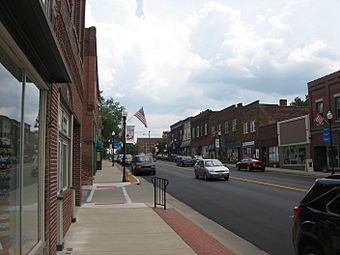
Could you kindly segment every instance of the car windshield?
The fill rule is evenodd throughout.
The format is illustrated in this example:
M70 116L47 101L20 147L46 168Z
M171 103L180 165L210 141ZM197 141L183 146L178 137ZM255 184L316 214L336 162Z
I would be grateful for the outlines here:
M153 162L153 161L152 157L146 156L139 156L137 157L136 158L136 162Z
M220 161L216 159L211 159L213 160L209 160L205 161L205 166L210 167L218 166L222 166L223 165Z
M193 159L189 156L183 156L182 159Z

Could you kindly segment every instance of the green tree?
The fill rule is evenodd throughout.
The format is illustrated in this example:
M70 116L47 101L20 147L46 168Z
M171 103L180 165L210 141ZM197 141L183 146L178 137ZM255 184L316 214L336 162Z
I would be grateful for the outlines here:
M305 98L305 100L301 99L300 97L296 97L290 104L290 106L294 106L303 107L308 106L308 95L306 95Z
M106 147L108 147L108 140L112 141L112 131L114 131L116 135L117 137L120 131L119 125L121 124L122 118L122 111L124 107L119 105L121 104L120 103L113 100L113 98L103 99L105 98L101 97L101 107L102 129L102 135L105 148Z
M158 148L158 153L163 153L167 143L166 139L161 139L156 143L156 147Z

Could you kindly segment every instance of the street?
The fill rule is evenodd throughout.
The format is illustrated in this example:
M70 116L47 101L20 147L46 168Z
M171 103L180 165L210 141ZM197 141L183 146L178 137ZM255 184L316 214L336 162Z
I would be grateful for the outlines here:
M194 179L193 167L177 167L174 162L164 161L156 161L157 176L168 179L169 183L167 192L203 215L248 241L270 254L281 255L294 254L291 237L293 207L301 200L307 190L314 183L314 178L275 173L271 172L248 172L231 169L230 177L230 181L216 180L205 181ZM146 179L150 181L151 177L147 176L142 176Z

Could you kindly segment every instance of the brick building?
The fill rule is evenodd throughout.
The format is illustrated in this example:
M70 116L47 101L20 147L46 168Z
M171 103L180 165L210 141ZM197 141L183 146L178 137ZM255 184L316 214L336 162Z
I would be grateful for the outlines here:
M241 159L250 157L264 159L267 157L267 147L260 144L258 129L263 126L273 124L283 120L302 116L308 113L308 107L303 107L287 106L287 100L280 100L280 104L260 104L259 101L256 101L244 106L240 103L236 105L232 105L219 111L206 110L189 119L191 123L191 154L194 155L196 154L211 158L218 158L225 162L234 163ZM171 135L177 138L177 143L183 143L183 140L177 135L184 132L183 127L178 124L185 121L181 121L171 126Z
M179 154L181 149L180 147L182 142L183 134L183 122L182 120L170 126L170 137L168 138L169 144L168 143L169 154Z
M314 167L315 171L322 171L333 168L338 169L340 166L340 127L339 123L340 119L340 71L337 71L308 83L308 95L310 102L310 117L311 131L312 145L311 152L314 163ZM323 130L324 126L329 126L329 122L332 126L332 134L333 150L330 143L330 141L323 140ZM315 120L318 112L325 120L323 124L318 124ZM333 115L331 120L327 120L327 113L330 111Z
M213 113L214 112L209 109L204 111L193 117L192 116L191 123L191 149L192 155L201 155L204 157L209 157L209 154L213 153L212 152L212 141L209 130L210 124L210 118Z
M98 79L97 60L96 27L85 28L84 58L84 76L85 94L83 108L82 142L82 184L92 184L92 178L96 171L97 151L100 154L99 148L97 148L99 144L99 139L101 136L100 129L101 131L101 121L99 118L100 95Z
M84 60L83 56L84 38L85 0L65 1L48 0L24 1L4 1L0 10L0 90L0 109L6 109L6 116L1 116L0 139L0 156L6 158L7 168L1 171L0 216L6 216L8 220L8 229L0 228L0 252L12 254L56 254L57 249L63 249L63 238L75 217L74 208L81 203L82 134L84 120L83 114L86 86L84 82ZM22 212L10 210L9 205L15 208L23 208ZM6 196L9 190L15 191L13 196ZM18 176L19 180L11 180L12 176ZM94 109L93 116L98 113ZM9 171L15 173L9 176Z
M158 142L163 139L161 138L137 138L137 146L138 154L145 153L143 154L147 154L151 153L153 154L155 153L155 149L157 142Z

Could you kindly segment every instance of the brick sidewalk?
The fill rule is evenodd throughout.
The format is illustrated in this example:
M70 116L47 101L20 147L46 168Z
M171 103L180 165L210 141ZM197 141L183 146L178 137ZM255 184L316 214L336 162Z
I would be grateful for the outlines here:
M182 238L198 255L234 255L234 253L228 249L218 241L208 234L202 229L174 209L168 209L166 210L159 208L154 209L161 218Z

